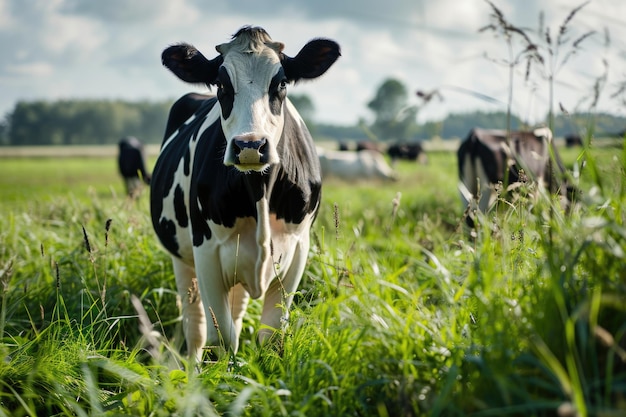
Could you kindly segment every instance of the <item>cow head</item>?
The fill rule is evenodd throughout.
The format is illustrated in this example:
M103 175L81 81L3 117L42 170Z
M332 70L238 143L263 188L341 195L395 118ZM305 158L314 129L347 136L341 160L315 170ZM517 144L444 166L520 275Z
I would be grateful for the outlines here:
M231 41L217 46L218 56L211 60L206 59L193 45L180 44L169 47L162 54L162 63L182 80L191 83L199 83L217 87L217 96L220 106L222 127L226 142L224 164L234 166L241 171L263 171L278 161L277 145L283 130L287 85L291 82L319 77L333 64L340 55L339 45L333 41L325 39L315 39L306 44L293 59L283 53L284 44L272 40L264 29L245 26L233 36Z

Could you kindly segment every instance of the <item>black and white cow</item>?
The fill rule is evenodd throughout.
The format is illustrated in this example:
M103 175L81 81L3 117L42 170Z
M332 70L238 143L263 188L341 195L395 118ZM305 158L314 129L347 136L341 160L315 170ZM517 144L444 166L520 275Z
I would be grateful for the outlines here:
M232 41L216 46L219 55L209 61L192 45L180 44L169 47L162 54L162 63L183 81L217 87L217 97L193 94L182 97L172 106L163 144L152 176L151 211L153 226L161 242L172 256L177 288L183 303L183 325L190 356L200 360L205 344L237 351L242 323L249 299L264 298L259 339L264 340L283 322L304 270L309 250L309 232L319 207L321 188L320 165L312 139L302 119L286 96L288 83L321 77L340 55L339 44L327 39L313 39L293 58L283 54L283 43L273 41L264 29L245 26L232 36Z
M540 189L545 187L553 193L559 193L565 206L575 191L567 182L565 169L552 139L552 131L548 128L539 128L531 132L510 132L508 136L506 130L489 130L477 128L471 130L468 136L461 144L457 152L459 179L459 191L465 208L478 198L478 209L484 212L490 207L495 197L494 186L501 181L504 187L520 181L520 173L522 169L529 180L536 181ZM466 220L469 226L473 226L473 219L469 215ZM552 151L554 158L549 157Z
M391 158L394 163L399 160L419 161L423 163L426 163L428 159L421 144L417 142L411 143L406 143L398 142L390 145L387 150L387 153Z
M125 184L127 195L132 198L137 197L141 191L142 183L150 185L151 174L147 171L143 144L137 138L132 136L128 136L121 139L118 144L119 151L118 154L118 166L119 172L123 179Z

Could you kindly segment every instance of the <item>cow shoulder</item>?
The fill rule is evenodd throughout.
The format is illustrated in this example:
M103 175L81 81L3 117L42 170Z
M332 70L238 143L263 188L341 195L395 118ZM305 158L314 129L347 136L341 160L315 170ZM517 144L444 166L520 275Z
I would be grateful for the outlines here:
M203 104L210 106L214 105L217 99L213 96L195 93L188 93L177 100L172 106L170 110L164 136L164 142L195 113L198 111Z
M203 100L195 113L197 117L187 123L184 123L172 133L163 144L153 170L150 198L152 221L158 236L165 247L171 252L178 255L178 245L175 237L177 228L188 226L186 199L177 174L182 163L183 168L182 174L190 177L192 168L191 163L192 159L190 143L195 139L206 118L214 104L216 100ZM173 198L175 217L170 219L164 216L165 200L168 196Z

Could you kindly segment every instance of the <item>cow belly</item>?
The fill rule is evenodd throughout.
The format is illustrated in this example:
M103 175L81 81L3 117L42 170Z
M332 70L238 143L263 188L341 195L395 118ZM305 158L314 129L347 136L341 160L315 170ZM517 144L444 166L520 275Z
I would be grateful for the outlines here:
M256 267L261 262L257 231L257 226L255 218L243 218L237 219L233 228L229 228L209 222L213 237L193 249L193 255L197 258L211 257L217 264L206 264L205 268L211 268L206 275L196 271L199 276L212 276L216 279L220 279L224 289L229 289L240 282L253 298L258 298L262 296L271 282L276 277L281 277L294 261L294 254L301 248L308 249L309 237L309 229L313 219L312 215L306 216L303 222L299 224L287 223L283 220L277 220L273 214L270 219L271 235L271 258L264 271L260 271L261 276L257 276ZM258 287L259 282L266 283L259 294L249 290ZM185 263L194 264L193 259L186 259ZM203 262L194 262L199 268Z

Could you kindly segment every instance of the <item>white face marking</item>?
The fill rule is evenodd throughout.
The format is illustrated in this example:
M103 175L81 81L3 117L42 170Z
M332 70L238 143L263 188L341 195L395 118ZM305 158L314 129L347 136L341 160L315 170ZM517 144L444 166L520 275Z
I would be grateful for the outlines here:
M232 110L226 115L222 114L222 127L227 143L224 163L228 165L236 164L234 157L239 154L239 149L234 148L234 139L250 143L265 139L267 147L263 150L267 153L268 158L267 162L260 163L257 148L244 148L241 154L242 160L237 164L239 169L262 171L270 165L279 162L276 148L281 136L284 124L284 114L282 110L275 114L270 106L271 97L268 91L272 80L281 68L278 56L273 49L267 47L259 53L229 51L225 56L223 66L227 73L234 92L234 98L230 98L232 102Z

